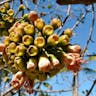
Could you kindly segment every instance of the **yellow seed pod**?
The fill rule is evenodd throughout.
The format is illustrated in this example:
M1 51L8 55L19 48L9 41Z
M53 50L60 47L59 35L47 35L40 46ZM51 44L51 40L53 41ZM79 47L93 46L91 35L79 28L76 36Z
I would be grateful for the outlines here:
M12 17L8 17L8 19L7 19L9 23L13 23L14 22L14 18Z
M9 9L7 12L7 13L9 16L13 16L14 14L14 10L13 9Z
M10 33L6 30L3 30L2 33L3 36L8 36L9 34Z
M68 35L68 37L72 37L72 33L73 33L71 29L67 29L64 31L64 35Z
M16 49L16 47L17 45L13 42L8 45L10 46L8 46L11 53L15 53Z
M6 8L3 6L0 7L0 12L3 13L7 12L6 11Z
M27 50L28 55L31 56L36 56L37 55L39 50L38 49L35 45L30 45L28 49Z
M0 21L0 28L5 28L6 26L5 27L5 22L4 21Z
M9 3L5 2L7 3L4 3L4 6L7 10L11 8L10 7Z
M24 32L28 35L33 35L35 31L34 26L30 24L28 24L28 25L24 27Z
M38 47L39 48L40 48L44 47L45 43L45 41L44 37L40 36L41 37L36 37L34 41L34 45Z
M3 20L6 21L7 21L9 16L6 14L5 13L2 17Z
M49 36L47 40L47 42L48 44L53 46L58 44L59 40L59 36L57 34L53 34Z
M61 25L61 20L57 18L54 18L51 20L51 24L54 28L55 29L59 28Z
M52 25L45 25L43 28L43 34L48 36L52 34L54 31L54 29Z
M61 35L59 38L59 43L61 46L65 46L69 44L69 39L68 35Z
M25 9L25 6L22 4L20 4L19 9L19 11L21 11Z
M26 68L25 65L26 67L25 63L21 57L15 57L14 62L14 64L15 68L19 70L24 72L25 70L26 72Z
M35 27L40 30L42 30L45 24L46 23L42 20L44 19L38 18L34 23Z
M24 35L22 38L23 44L27 46L28 46L33 43L33 37L29 35Z
M22 44L21 44L17 46L15 52L17 57L18 56L24 56L26 49L26 47Z
M9 45L11 41L10 40L9 36L6 36L4 40L4 45L7 46Z

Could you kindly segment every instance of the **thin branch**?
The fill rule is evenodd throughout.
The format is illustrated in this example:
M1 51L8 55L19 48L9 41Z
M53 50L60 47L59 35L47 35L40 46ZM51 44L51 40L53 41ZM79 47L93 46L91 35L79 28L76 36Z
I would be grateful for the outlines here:
M67 90L43 90L37 89L33 89L33 91L43 93L41 92L46 93L51 93L60 92L64 92L73 91L71 89ZM10 89L5 92L1 94L1 96L5 96L6 95L13 90L15 89L12 87Z
M73 26L71 29L72 31L80 24L83 19L84 21L85 16L87 15L87 11L83 14L82 15L78 21L77 19L77 21Z
M87 93L86 96L89 96L91 93L96 83L96 81L95 79L91 87Z
M89 44L92 39L91 40L92 36L94 27L95 19L95 18L94 5L92 3L92 24L90 28L89 33L88 39L84 48L84 50L82 54L83 57L87 49Z

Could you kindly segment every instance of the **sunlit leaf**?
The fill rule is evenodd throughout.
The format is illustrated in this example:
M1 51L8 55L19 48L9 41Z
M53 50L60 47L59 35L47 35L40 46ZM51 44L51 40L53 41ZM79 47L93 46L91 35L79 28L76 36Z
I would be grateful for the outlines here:
M92 55L94 56L89 56L88 61L92 61L96 60L96 55Z

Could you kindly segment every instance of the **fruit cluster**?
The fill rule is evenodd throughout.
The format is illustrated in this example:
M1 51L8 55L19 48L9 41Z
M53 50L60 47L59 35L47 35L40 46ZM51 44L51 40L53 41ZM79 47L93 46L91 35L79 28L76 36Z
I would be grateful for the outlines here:
M8 29L11 27L15 20L14 15L14 10L10 8L10 7L9 3L4 3L4 5L0 6L0 36L4 36L8 35Z
M82 62L82 58L80 57L81 47L78 45L71 45L70 42L70 38L72 37L72 33L71 29L66 29L62 35L60 37L59 35L55 33L55 30L61 26L61 22L60 19L56 18L53 18L50 23L51 24L45 24L44 20L40 18L39 17L37 13L33 11L32 11L27 15L29 20L28 22L23 20L24 21L16 22L9 30L9 36L6 36L5 40L4 38L4 43L6 47L5 50L5 60L12 72L15 73L15 74L12 80L12 86L15 86L15 90L16 88L19 89L23 84L27 85L23 82L25 81L30 85L28 80L30 80L33 82L34 82L35 79L42 81L46 80L48 77L51 77L57 74L61 69L65 67L69 70L76 72L80 70L80 65ZM29 90L30 89L29 87L31 86L28 86ZM27 79L27 80L25 79L26 77ZM33 87L33 83L32 84Z

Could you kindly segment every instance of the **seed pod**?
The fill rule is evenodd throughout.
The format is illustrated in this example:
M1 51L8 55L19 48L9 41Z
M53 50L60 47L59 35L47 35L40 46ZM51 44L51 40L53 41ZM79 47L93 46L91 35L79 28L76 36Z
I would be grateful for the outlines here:
M15 53L16 48L16 44L13 42L11 43L10 43L8 47L10 52L11 53Z
M27 50L28 55L31 56L36 56L38 53L38 48L34 45L30 45L28 49Z
M53 34L49 36L47 40L47 42L48 44L53 46L58 44L59 40L59 36L57 34Z
M67 29L64 31L64 35L68 35L69 38L72 37L72 33L73 33L71 29Z
M34 41L34 45L38 47L39 48L40 48L44 47L45 43L45 41L44 37L40 36L41 37L36 37Z
M11 84L15 90L19 90L22 86L23 85L25 80L25 76L24 76L23 72L19 71L12 77Z
M52 54L50 54L49 57L52 64L53 70L55 68L59 69L60 65L61 65L58 59Z
M12 17L8 17L8 21L9 23L13 23L14 22L14 18Z
M40 56L38 64L39 70L43 72L49 72L51 68L51 64L49 60L46 56Z
M27 62L27 69L30 71L34 71L36 69L37 65L37 59L32 57L28 59L30 60Z
M24 27L24 32L28 35L33 35L35 31L34 26L30 24L28 24L28 25Z
M43 34L48 36L52 34L54 31L54 30L53 26L49 25L45 25L43 28Z
M68 45L69 43L69 37L67 35L63 35L59 37L59 45L64 46Z
M19 9L19 11L21 11L25 9L25 6L22 4L20 4Z
M3 5L1 8L0 6L0 11L1 13L5 13L6 11L6 9Z
M16 42L17 42L21 41L21 35L16 33L17 32L11 32L9 36L10 40Z
M78 45L69 45L68 48L68 52L71 53L80 53L81 51L81 47Z
M54 28L55 29L59 28L61 25L61 20L57 18L54 18L51 20L51 24Z
M0 21L0 28L5 28L5 22L4 21Z
M10 68L11 72L14 74L18 72L18 71L13 64Z
M6 21L7 21L9 16L6 14L5 13L2 17L3 20Z
M4 45L7 46L9 45L10 41L10 40L9 36L6 36L4 40Z
M0 44L0 52L4 53L3 52L5 51L5 45L1 43Z
M25 54L26 48L23 44L21 44L17 46L16 49L16 56L23 56Z
M14 10L13 9L9 9L7 12L7 13L9 16L13 16L14 14Z
M43 19L38 18L34 23L34 25L35 25L37 29L42 30L45 24L45 21L44 23Z
M5 2L7 3L4 3L4 8L5 6L6 10L10 9L10 7L9 3Z
M10 33L6 30L3 30L2 33L3 36L8 36L9 34Z
M38 19L38 15L37 12L33 11L31 11L28 15L29 20L32 22L33 22Z
M33 37L29 35L24 35L22 38L23 44L27 46L28 46L33 43Z
M21 57L15 57L14 64L15 68L19 70L24 72L25 71L26 71L25 65L26 67L25 63Z

